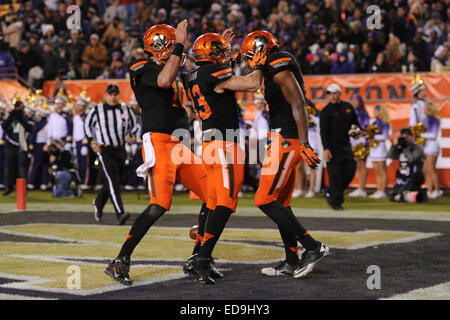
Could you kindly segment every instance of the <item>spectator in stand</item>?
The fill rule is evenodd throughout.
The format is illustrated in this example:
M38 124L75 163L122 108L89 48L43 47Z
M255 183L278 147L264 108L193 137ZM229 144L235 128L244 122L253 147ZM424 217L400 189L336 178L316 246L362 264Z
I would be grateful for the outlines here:
M43 36L40 40L40 44L43 49L45 43L49 43L53 48L57 47L60 43L59 37L55 35L54 25L50 24L44 24L42 30L43 28Z
M400 42L398 38L394 36L391 36L389 41L386 46L386 50L384 52L385 59L388 70L388 72L399 72L400 70L401 51L400 50Z
M82 58L83 52L86 46L86 44L82 38L81 40L80 34L78 30L72 30L70 33L70 38L66 46L65 54L65 58L69 66L74 70L76 74L76 78L79 78L81 74Z
M125 79L128 72L128 70L126 66L125 68L122 58L119 56L111 62L110 69L111 72L110 77L112 79Z
M120 0L113 0L111 4L106 10L103 16L103 20L107 26L108 25L112 23L113 23L113 18L118 17L122 23L126 23L127 21L128 13L127 15L127 10L124 6L120 4Z
M434 199L440 197L444 193L440 190L439 181L439 177L436 170L437 159L440 152L440 147L437 141L440 129L440 116L438 106L430 100L425 106L424 110L426 117L424 121L424 125L427 131L420 136L425 139L424 151L425 155L424 168L424 172L428 193L427 191L428 198Z
M28 40L30 47L30 48L34 49L39 52L42 53L43 51L43 46L41 45L40 38L37 34L32 33L28 36Z
M126 10L127 14L127 20L123 21L122 22L127 25L131 26L133 24L133 20L136 15L137 9L137 3L143 1L141 0L123 0L121 1Z
M389 72L389 68L387 63L386 60L385 54L383 52L379 52L377 55L375 62L372 64L369 71L372 73L382 73Z
M86 15L87 19L86 19L89 24L94 30L97 29L101 21L101 18L98 16L96 8L90 7L87 12Z
M361 48L361 57L358 64L356 69L358 73L369 73L371 67L375 61L375 57L373 53L371 48L367 42L363 42Z
M414 73L417 72L426 71L427 68L425 66L423 61L418 58L416 52L413 50L408 50L407 56L403 59L402 64L403 65L407 67L408 72Z
M42 67L44 64L42 56L39 52L34 49L30 48L30 45L26 41L22 40L20 43L20 47L19 60L16 61L19 73L22 78L26 79L35 87L40 87L39 83L41 78L43 79L43 71Z
M108 25L105 32L102 37L102 43L109 47L113 45L113 40L119 38L121 31L125 31L125 27L123 23L122 24L119 17L114 17L111 24Z
M116 55L120 57L124 56L123 55L123 53L120 39L116 38L114 38L111 46L108 46L107 52L107 56L106 63L110 65L113 60L113 56Z
M7 68L14 68L15 66L15 62L13 57L9 52L9 48L8 43L4 42L5 41L0 40L0 80L4 79L5 78L10 78L14 72L14 70L4 69Z
M445 44L438 47L434 54L433 59L432 57L431 70L433 72L437 72L450 71L450 42L446 42Z
M338 53L338 60L332 64L333 66L331 70L331 74L351 74L355 73L355 67L353 63L349 61L348 60L347 51L343 51Z
M134 25L137 25L142 24L148 21L150 17L151 13L151 7L149 4L152 2L149 0L145 0L137 2L137 9L136 14L134 20Z
M370 124L378 126L380 133L374 135L369 141L370 148L369 159L372 163L375 171L377 191L369 197L375 199L387 198L386 189L388 180L386 164L387 155L388 151L386 145L386 141L388 140L390 128L390 120L388 110L385 105L376 105L374 108L374 114L375 120Z
M2 32L4 37L4 41L5 41L11 45L9 46L14 48L19 49L19 44L22 38L23 26L23 25L22 21L20 21L18 16L14 15L9 19L5 19L2 23Z
M45 81L50 80L54 80L58 73L59 67L59 58L54 52L51 44L49 43L45 43L44 46L43 62L44 62L43 66L44 72L44 79Z
M86 76L90 79L94 79L102 73L106 65L107 51L105 46L99 42L99 36L96 34L92 34L90 37L90 44L84 49L82 57L83 63L82 71L82 75Z
M423 18L423 10L421 4L418 2L414 2L411 6L411 8L407 18L406 21L407 26L408 30L408 36L409 36L408 40L412 40L416 35L417 30L422 27L423 27L424 23Z

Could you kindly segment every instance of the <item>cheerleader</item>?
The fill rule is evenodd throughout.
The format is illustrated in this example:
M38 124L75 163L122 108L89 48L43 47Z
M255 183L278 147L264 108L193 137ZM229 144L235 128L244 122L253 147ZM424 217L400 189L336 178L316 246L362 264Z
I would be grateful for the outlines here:
M310 198L314 197L315 193L314 191L316 175L316 169L310 169L310 175L309 179L310 184L307 192L306 190L307 182L307 174L304 161L301 161L296 169L297 171L296 184L293 193L292 197L297 198L303 196ZM307 111L308 115L308 140L312 148L318 153L319 140L318 142L319 132L319 112L312 101L310 99L306 98Z
M376 105L374 109L374 115L375 119L371 125L377 125L380 129L380 133L374 135L371 142L369 140L370 149L369 158L373 165L375 171L376 177L377 191L369 197L373 199L378 199L387 198L386 189L388 180L386 162L388 150L387 150L385 141L389 138L390 122L388 110L385 105Z
M440 117L438 107L434 102L430 101L425 106L424 110L425 116L424 125L427 131L420 136L425 139L424 150L426 157L424 163L424 175L425 175L428 192L427 194L429 198L434 199L440 197L442 193L439 186L439 180L436 169L436 164L440 149L437 139L440 128Z
M423 122L425 118L425 114L424 110L426 102L427 94L426 90L427 88L423 81L416 79L413 83L412 87L410 89L414 97L414 102L411 106L410 111L410 117L409 122L410 128L418 124Z
M319 127L320 129L319 120L319 112L311 101L307 100L309 102L308 105L311 109L307 111L309 111L309 118L308 139L311 146L318 154L319 144L319 134L320 136ZM309 187L308 191L305 195L306 198L314 198L315 194L314 188L315 190L316 175L317 169L309 168L310 172L309 177Z
M367 177L366 158L354 157L357 164L356 172L358 179L358 188L353 191L348 195L351 197L363 197L367 196L367 191L366 193L365 188ZM369 124L370 119L365 107L364 102L361 96L357 94L354 94L350 101L356 112L361 129L364 130ZM367 141L363 135L361 137L356 139L350 136L350 142L353 150L357 145L362 144L366 147Z

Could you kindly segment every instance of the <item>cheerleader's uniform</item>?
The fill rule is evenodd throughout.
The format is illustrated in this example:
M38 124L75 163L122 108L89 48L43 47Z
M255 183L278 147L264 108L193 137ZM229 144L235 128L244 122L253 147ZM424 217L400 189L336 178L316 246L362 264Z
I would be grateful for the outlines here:
M438 142L437 139L439 132L440 127L439 120L436 118L432 116L426 116L425 120L424 121L424 126L426 127L427 131L427 132L421 134L421 137L425 138L424 151L425 154L436 155L440 154L440 147Z
M388 139L389 135L390 125L388 124L383 124L381 120L377 118L372 124L377 125L380 129L380 133L375 135L373 138L374 140L378 141L378 143L376 147L370 147L369 158L372 162L375 161L386 161L388 152L386 145L386 140Z

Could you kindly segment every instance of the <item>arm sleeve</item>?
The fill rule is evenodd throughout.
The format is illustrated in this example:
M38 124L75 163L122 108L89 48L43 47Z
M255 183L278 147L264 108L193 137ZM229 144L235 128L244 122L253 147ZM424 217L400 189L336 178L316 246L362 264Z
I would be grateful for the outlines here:
M231 67L227 65L217 64L212 64L204 69L200 69L199 78L199 84L201 91L205 90L205 92L213 92L215 87L222 82L232 77L233 76L233 72Z
M134 113L133 113L129 107L126 107L128 114L128 127L127 125L128 131L131 135L136 136L139 128L138 127Z
M320 114L320 134L324 150L326 149L330 149L331 144L328 133L329 129L327 113L326 110L322 110L322 112Z
M83 126L85 135L89 142L90 142L93 140L93 136L91 128L95 124L96 120L97 111L97 107L94 107L88 114L84 122L84 124Z
M161 72L162 68L159 68L151 63L147 60L141 60L129 67L130 79L131 85L133 89L137 87L149 87L158 88L157 80L160 72Z
M385 124L383 124L381 130L380 134L378 134L374 135L374 139L378 141L384 141L388 139L389 135L389 125Z

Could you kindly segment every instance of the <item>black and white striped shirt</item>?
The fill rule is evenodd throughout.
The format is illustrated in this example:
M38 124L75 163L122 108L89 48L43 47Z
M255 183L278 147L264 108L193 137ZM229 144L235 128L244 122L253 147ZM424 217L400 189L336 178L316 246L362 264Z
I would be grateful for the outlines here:
M110 106L105 103L100 103L89 112L84 123L84 129L86 137L89 141L89 142L94 139L105 146L120 147L125 144L125 135L136 135L138 128L135 117L132 111L123 103L116 106Z

